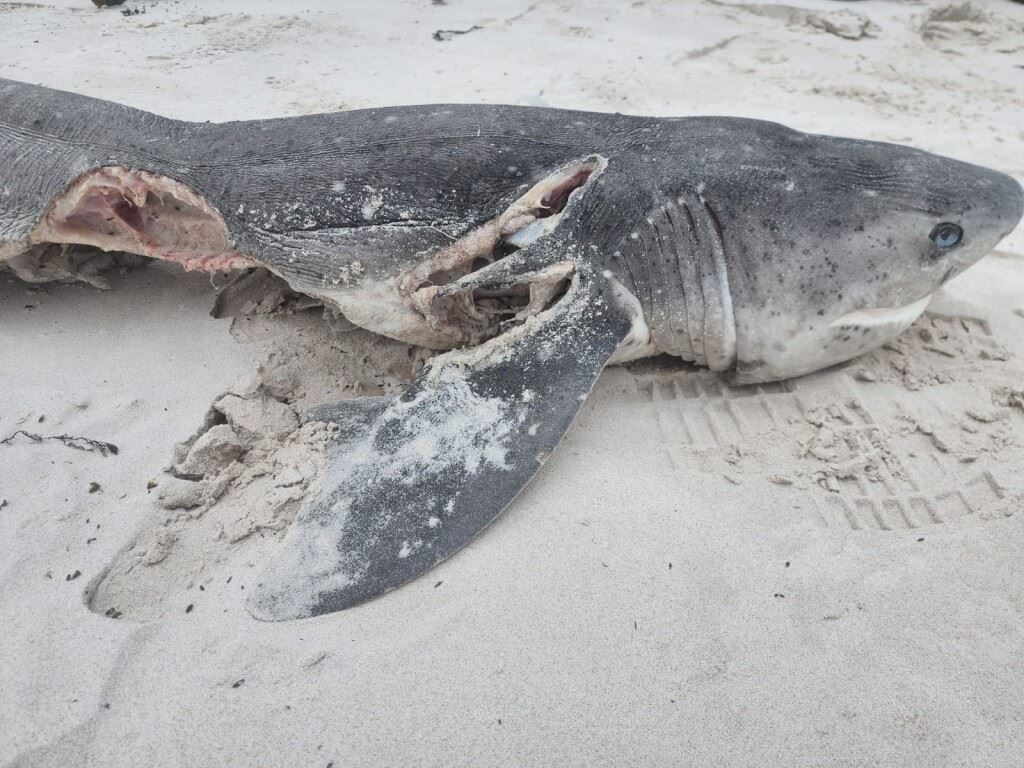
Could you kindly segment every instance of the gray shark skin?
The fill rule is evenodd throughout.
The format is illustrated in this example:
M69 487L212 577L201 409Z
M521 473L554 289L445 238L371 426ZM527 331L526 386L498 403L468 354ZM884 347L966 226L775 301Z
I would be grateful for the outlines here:
M248 602L250 613L266 621L308 617L358 605L420 575L466 544L501 513L558 445L605 364L661 353L676 355L746 382L777 380L825 368L881 346L913 323L939 286L987 254L1024 214L1024 190L1005 174L902 146L801 133L770 122L721 117L655 118L524 107L469 105L413 106L222 124L180 122L91 98L0 79L0 262L26 279L79 279L109 251L179 261L186 269L266 269L370 331L439 350L403 396L327 403L307 416L338 425L320 491L300 513Z

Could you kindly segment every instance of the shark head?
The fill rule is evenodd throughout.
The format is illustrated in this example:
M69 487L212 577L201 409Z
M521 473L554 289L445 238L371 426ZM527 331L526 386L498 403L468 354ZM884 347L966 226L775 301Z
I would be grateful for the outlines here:
M936 290L982 258L1015 228L1024 213L1024 191L1014 179L1000 172L899 145L780 132L760 145L752 144L744 202L731 200L718 212L724 227L737 332L737 378L741 381L769 381L796 376L851 359L893 339L921 315Z

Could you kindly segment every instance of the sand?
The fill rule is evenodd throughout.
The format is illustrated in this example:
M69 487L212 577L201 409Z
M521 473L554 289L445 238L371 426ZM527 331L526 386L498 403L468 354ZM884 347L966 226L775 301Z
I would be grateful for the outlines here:
M157 264L112 274L108 291L88 285L30 285L0 276L0 433L80 436L116 445L118 452L17 439L0 456L0 766L707 765L1018 765L1024 744L1024 477L1024 230L1018 229L993 255L948 285L921 320L896 343L840 368L780 384L738 389L685 364L642 362L606 370L559 451L495 526L429 574L375 602L317 619L268 625L245 611L246 590L317 478L322 432L294 426L304 408L339 397L397 392L422 363L422 354L299 306L234 319L209 317L221 280ZM779 120L801 129L904 142L1024 176L1024 6L1008 2L838 3L615 2L367 3L166 0L97 11L81 0L0 4L0 75L102 96L179 118L221 120L428 101L506 102L662 114L732 114ZM175 480L166 471L177 463L193 480Z

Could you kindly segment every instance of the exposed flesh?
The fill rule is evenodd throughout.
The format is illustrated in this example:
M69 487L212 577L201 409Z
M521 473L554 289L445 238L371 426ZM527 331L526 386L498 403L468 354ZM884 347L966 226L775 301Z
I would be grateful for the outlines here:
M465 278L550 233L558 226L573 195L585 187L595 173L603 169L605 161L597 156L564 167L537 184L499 215L451 244L401 277L398 282L399 289L427 319L435 329L461 343L475 344L493 336L551 306L566 290L572 268L545 269L523 280L486 288L475 286Z
M214 271L257 266L253 260L231 248L227 228L219 212L187 186L169 178L115 166L92 170L78 178L65 192L55 199L31 237L31 244L68 244L92 246L104 251L119 251L179 262L187 270Z
M92 272L75 268L85 257L71 259L74 253L119 252L178 262L187 270L216 271L257 267L257 261L231 247L227 227L219 211L186 185L170 178L112 165L84 173L52 202L30 239L30 249L9 261L9 266L45 280L52 275L103 284ZM593 156L566 166L537 183L499 215L398 277L397 286L401 298L452 344L475 344L494 336L551 306L566 290L571 271L560 266L496 287L470 286L450 291L461 279L550 234L558 226L572 198L606 165L605 159Z

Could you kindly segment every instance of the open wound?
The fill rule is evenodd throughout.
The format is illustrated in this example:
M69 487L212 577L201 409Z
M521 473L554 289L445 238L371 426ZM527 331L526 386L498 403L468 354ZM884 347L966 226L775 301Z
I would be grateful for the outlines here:
M572 202L605 167L606 161L597 155L561 168L535 185L498 216L453 242L402 276L398 283L399 290L436 330L459 344L477 344L501 333L552 306L568 289L574 269L571 261L562 261L532 273L503 276L486 268L553 232Z
M118 251L178 262L186 268L213 271L254 266L249 258L231 248L227 228L219 212L186 185L169 178L118 166L97 168L82 175L52 203L44 218L31 237L37 249L52 244L88 246L105 251Z

